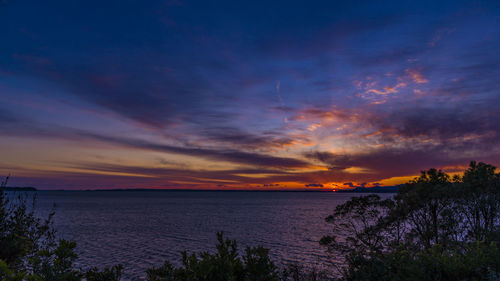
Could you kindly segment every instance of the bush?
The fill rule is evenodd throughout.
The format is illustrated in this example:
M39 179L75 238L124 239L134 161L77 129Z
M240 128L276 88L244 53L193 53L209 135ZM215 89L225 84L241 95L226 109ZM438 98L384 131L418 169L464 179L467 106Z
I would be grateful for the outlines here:
M120 265L113 265L115 266L105 268L101 271L99 271L99 269L95 267L91 269L85 273L85 277L87 281L118 281L121 279L122 271L123 267Z
M235 240L224 239L223 235L220 231L217 235L218 243L216 247L217 251L213 254L206 252L198 254L192 254L188 255L186 251L182 253L182 266L177 268L166 262L162 267L147 269L147 281L186 281L190 280L205 281L217 280L224 281L278 281L279 279L277 268L268 256L268 250L261 247L247 247L244 256L240 257Z
M56 241L54 228L52 223L54 212L51 212L45 220L38 218L35 213L36 205L36 196L31 197L24 193L20 193L14 200L10 200L5 192L8 177L0 184L0 280L9 281L27 280L32 281L74 281L81 280L85 276L88 281L99 280L105 280L110 281L119 280L121 275L121 265L105 269L101 272L94 268L85 273L73 266L77 256L74 250L77 244L71 241L63 240Z
M492 280L500 270L499 226L500 222L500 175L495 173L495 167L482 163L471 162L469 169L465 171L464 176L452 178L440 170L432 169L422 172L421 176L402 186L394 197L383 200L377 195L369 195L356 198L336 207L335 212L325 220L335 225L333 231L336 235L322 237L321 244L328 246L329 250L344 257L345 264L340 270L344 280Z

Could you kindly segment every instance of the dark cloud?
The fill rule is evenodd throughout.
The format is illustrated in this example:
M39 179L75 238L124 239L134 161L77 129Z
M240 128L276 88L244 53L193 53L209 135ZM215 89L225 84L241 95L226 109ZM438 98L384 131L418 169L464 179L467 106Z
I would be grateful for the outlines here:
M263 187L278 187L281 185L277 184L264 184Z
M253 148L268 149L266 148L280 147L291 144L294 140L290 137L284 136L279 132L265 132L259 135L246 132L241 129L230 127L214 127L203 130L198 134L213 142L229 145L233 144L240 147Z
M184 147L155 143L137 139L108 136L94 133L81 130L61 127L47 127L28 120L23 120L21 125L18 124L5 132L5 135L12 135L19 136L28 135L42 137L53 137L80 141L83 139L89 139L119 146L184 155L229 162L254 166L258 166L278 168L295 168L308 167L310 164L306 161L299 159L284 157L279 157L263 154L223 148L221 149L213 149L188 147ZM0 117L0 128L10 124L13 117L3 118ZM16 122L22 122L18 119Z
M271 156L263 154L240 151L228 149L221 149L189 148L166 145L147 142L140 140L118 138L93 134L92 133L80 132L79 136L86 137L118 145L135 148L149 150L186 155L199 157L223 161L228 161L234 163L258 166L263 166L281 168L294 168L307 167L311 164L303 160L292 158Z
M337 154L326 152L312 152L305 154L308 158L317 160L331 167L330 172L334 174L342 174L342 169L349 167L362 167L368 169L367 173L359 174L356 177L351 177L363 181L378 181L382 179L393 177L415 175L419 171L426 170L432 167L436 168L454 165L462 165L472 160L471 155L463 150L450 150L442 146L437 147L429 146L430 147L382 149L366 153L352 154ZM498 151L491 151L482 153L474 152L475 158L486 159L494 159L500 155ZM345 177L345 173L342 177Z
M254 184L263 187L280 187L280 184L271 184L265 183L267 179L251 178L238 175L242 173L263 173L286 174L282 172L274 170L259 169L249 170L191 170L175 168L151 168L121 164L106 164L90 162L78 164L65 163L66 167L73 168L86 171L86 174L97 172L101 173L97 178L105 178L102 173L115 173L128 174L121 177L133 179L134 183L137 178L141 179L138 183L143 184L135 187L160 186L174 188L182 188L177 182L188 182L202 188L213 188L217 187L238 188L250 184ZM55 173L49 176L55 176L59 175L65 178L72 178L76 176L80 177L80 173ZM105 179L99 184L104 184L109 180L113 181L117 177L110 174L109 179Z
M200 107L206 97L204 94L208 91L206 83L198 73L184 69L173 69L171 74L166 70L158 69L157 64L161 64L161 58L145 57L128 57L127 59L118 61L114 58L80 58L86 60L85 65L81 62L63 61L58 61L51 59L52 63L44 66L35 65L30 61L17 62L16 58L11 66L20 68L25 72L42 77L58 83L70 93L83 100L91 103L131 120L156 128L164 128L174 123L189 120L195 113L202 114L207 111Z
M472 107L464 104L450 106L446 105L441 106L437 105L430 107L411 107L404 110L391 112L390 114L382 114L367 121L383 133L384 141L396 141L401 138L424 138L430 140L430 144L434 143L437 147L451 151L458 151L478 149L485 151L489 150L496 143L496 139L500 136L500 126L496 121L500 116L500 112L495 107L488 104L479 105Z
M0 108L0 125L3 125L15 123L19 121L19 119L13 114L5 110Z
M293 182L307 185L331 182L372 182L396 176L411 175L422 169L466 163L470 160L499 159L500 118L498 80L500 76L498 6L487 1L459 1L376 1L322 1L311 6L300 1L246 2L223 1L216 4L205 1L152 1L146 5L136 2L123 3L87 1L72 3L60 1L55 5L47 5L39 1L7 1L2 7L0 21L3 39L0 45L0 88L1 92L0 127L3 136L15 136L32 140L43 137L74 141L73 147L98 145L174 154L230 163L234 166L226 171L192 171L187 163L174 163L165 157L154 161L164 169L89 164L79 168L101 171L148 175L148 179L130 176L137 183L151 182L158 186L177 187L176 181L190 181L196 188L208 183L205 179L226 187L232 185L225 180L265 187L280 182ZM68 117L60 104L77 109L78 115ZM328 167L328 171L312 169L311 163ZM42 103L43 110L31 108L27 103ZM104 114L116 128L99 121ZM95 179L117 180L117 176L101 176ZM83 175L65 174L70 178L82 180ZM344 146L349 153L332 153L325 150L343 151Z
M307 184L304 186L309 187L324 187L323 184L311 183L312 184Z

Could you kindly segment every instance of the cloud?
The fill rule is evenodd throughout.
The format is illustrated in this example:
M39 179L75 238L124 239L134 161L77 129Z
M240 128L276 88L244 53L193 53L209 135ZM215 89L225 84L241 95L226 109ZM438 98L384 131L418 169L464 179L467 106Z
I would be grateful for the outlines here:
M199 134L210 141L212 143L220 143L226 145L234 145L238 147L268 149L290 145L295 141L290 137L281 135L281 132L265 132L257 135L252 133L246 132L241 129L233 127L211 127L200 131Z
M299 3L225 3L215 10L213 5L180 1L153 1L148 6L128 1L117 11L113 3L105 3L90 19L87 11L96 4L91 0L75 4L59 3L58 9L32 1L26 6L13 1L0 19L0 25L5 26L0 63L2 102L0 113L0 128L5 136L13 136L32 141L38 137L71 140L75 153L83 151L86 147L105 144L109 150L172 154L225 163L228 172L192 172L188 167L155 158L154 165L182 167L190 171L129 169L125 167L95 167L102 170L136 172L147 178L129 176L139 183L151 182L162 186L158 177L172 186L180 186L180 181L197 186L211 182L228 180L259 185L292 182L299 185L351 182L355 183L377 181L390 177L414 174L419 170L435 166L453 167L473 159L488 158L498 162L500 153L496 143L500 136L498 79L500 75L499 32L496 28L497 8L486 4L451 2L433 3L434 10L419 2L402 4L391 1L373 3L333 2L323 5L303 5ZM36 109L18 105L8 99L22 91L26 100L42 100L46 103ZM86 113L70 119L59 107L59 103ZM100 119L104 114L113 126L106 126ZM179 182L167 181L162 173ZM234 174L238 172L256 177L245 177ZM80 180L83 176L75 174L70 176ZM108 179L116 179L118 175L108 175Z
M86 188L95 187L95 188L104 187L109 184L108 188L112 188L121 187L124 182L130 181L127 188L159 187L172 188L217 188L221 187L228 188L247 188L251 185L258 187L280 187L280 184L268 183L266 178L250 178L237 175L243 173L252 173L259 174L264 173L285 174L287 173L269 169L247 169L243 170L239 169L227 170L193 170L181 168L158 168L127 165L126 163L116 164L111 164L92 162L84 162L79 164L69 163L65 163L65 168L78 169L79 172L61 172L51 171L45 172L44 176L48 178L59 178L62 180L57 183L52 185L46 185L47 179L42 180L38 182L37 187L54 189L73 179L78 180L81 185L87 184ZM23 172L23 170L17 170L18 174Z
M194 156L222 161L228 161L234 163L258 166L265 166L279 168L297 168L311 166L308 162L298 159L286 157L279 157L268 155L241 151L229 149L218 149L190 148L153 143L140 140L119 138L112 137L93 134L94 133L80 132L80 136L128 147L155 151L185 155Z
M304 186L309 187L324 187L324 186L323 184L311 183L312 184L307 184Z
M5 135L49 137L81 141L85 139L131 148L169 153L192 156L221 161L226 161L239 164L279 168L302 168L311 166L308 162L303 160L289 157L280 157L258 153L248 152L226 148L213 149L175 146L151 142L138 139L127 138L103 135L77 129L51 126L47 127L28 120L16 119L5 113L0 112L0 126L6 129ZM17 122L14 127L12 122Z
M311 159L319 161L329 166L331 172L338 173L345 167L349 167L354 166L368 169L374 173L360 174L356 177L349 177L360 181L378 181L382 179L393 177L416 175L419 171L428 169L432 167L440 167L456 165L466 163L476 158L485 159L493 159L500 156L500 150L477 152L471 155L463 150L450 150L443 146L429 146L427 147L389 148L374 150L366 153L350 154L337 154L326 152L310 152L305 155Z
M366 183L362 183L358 185L353 184L355 183L349 182L345 182L347 183L343 183L343 185L351 188L366 188L364 187L368 184ZM372 185L377 186L380 184L375 183Z
M406 69L407 73L408 73L415 83L420 84L424 84L429 82L421 73L415 70Z

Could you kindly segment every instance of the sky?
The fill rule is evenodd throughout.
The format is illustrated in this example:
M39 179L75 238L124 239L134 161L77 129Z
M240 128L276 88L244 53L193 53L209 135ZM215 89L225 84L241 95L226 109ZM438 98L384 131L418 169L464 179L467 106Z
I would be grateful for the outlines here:
M393 185L403 183L423 170L433 167L452 173L463 171L472 159L500 166L500 1L186 1L182 0L144 1L60 1L0 0L0 175L12 174L10 185L31 186L43 189L161 188L182 189L335 189L359 186Z

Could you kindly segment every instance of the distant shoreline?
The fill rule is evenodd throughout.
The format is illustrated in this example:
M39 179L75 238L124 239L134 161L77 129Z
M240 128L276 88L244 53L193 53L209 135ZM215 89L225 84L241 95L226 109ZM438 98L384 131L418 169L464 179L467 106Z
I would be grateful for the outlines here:
M7 191L39 191L39 190L33 187L4 187L4 190Z
M329 192L331 193L335 191L329 190L244 190L228 189L224 190L214 189L165 189L143 188L133 188L129 189L86 189L76 190L60 189L50 190L46 189L37 191L54 191L75 192L314 192Z
M318 190L296 189L277 190L275 189L270 190L260 189L253 189L255 190L247 189L242 190L234 189L165 189L143 188L119 189L83 189L79 190L57 189L52 190L50 189L37 189L33 187L6 187L5 191L39 191L44 192L49 191L79 192L282 192L294 192L317 193L388 193L396 193L398 187L386 187L362 188L335 190L320 189Z
M350 189L338 190L335 192L352 193L397 193L399 189L400 185L395 185L397 186L377 186L369 188L361 187L357 187L353 189Z

